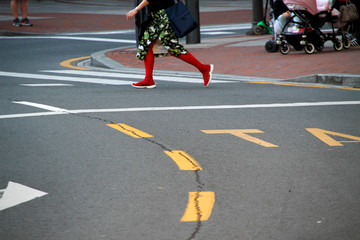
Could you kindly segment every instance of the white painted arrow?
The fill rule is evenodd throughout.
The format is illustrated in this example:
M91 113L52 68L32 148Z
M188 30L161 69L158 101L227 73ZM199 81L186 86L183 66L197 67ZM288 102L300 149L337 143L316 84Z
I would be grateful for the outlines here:
M0 211L34 199L45 195L48 194L48 193L37 190L18 183L16 183L9 181L8 185L6 189L0 190Z

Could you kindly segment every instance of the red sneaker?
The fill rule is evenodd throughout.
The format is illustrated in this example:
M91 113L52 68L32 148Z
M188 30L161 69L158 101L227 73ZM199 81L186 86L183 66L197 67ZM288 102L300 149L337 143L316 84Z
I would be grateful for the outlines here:
M144 80L142 81L141 81L137 83L132 83L132 86L135 88L144 89L149 88L147 89L156 88L156 85L153 80L150 81Z
M202 71L204 82L204 87L206 87L210 84L212 77L212 73L214 69L214 65L212 64L208 65L206 65L207 70L203 72Z

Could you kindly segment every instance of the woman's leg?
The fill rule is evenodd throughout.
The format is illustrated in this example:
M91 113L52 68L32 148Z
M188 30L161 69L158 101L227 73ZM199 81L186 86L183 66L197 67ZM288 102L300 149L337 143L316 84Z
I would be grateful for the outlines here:
M197 59L189 52L186 54L182 54L178 57L170 53L171 55L176 57L194 66L195 67L202 73L204 81L204 87L207 87L210 83L212 78L212 74L214 67L212 64L203 64Z
M155 88L156 86L153 79L154 59L154 54L152 49L155 42L156 41L154 41L150 44L149 49L144 59L145 71L145 78L144 80L137 83L133 83L132 86L136 88Z
M27 18L28 8L28 0L21 0L20 3L21 4L20 7L22 14L22 19L26 19Z
M10 3L12 11L12 12L14 19L17 19L18 17L18 0L11 0L11 5Z

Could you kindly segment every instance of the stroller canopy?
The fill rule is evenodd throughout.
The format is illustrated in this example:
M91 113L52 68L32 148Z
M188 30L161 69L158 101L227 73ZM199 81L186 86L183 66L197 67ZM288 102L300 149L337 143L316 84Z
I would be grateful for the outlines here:
M324 11L330 3L330 0L283 0L289 9L303 10L307 10L310 14L314 15L321 11Z

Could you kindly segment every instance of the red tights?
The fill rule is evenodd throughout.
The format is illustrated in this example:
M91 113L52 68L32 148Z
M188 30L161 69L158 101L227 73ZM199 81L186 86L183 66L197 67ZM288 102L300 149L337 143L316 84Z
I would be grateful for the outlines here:
M144 83L148 84L149 85L153 85L154 83L153 77L154 61L154 59L153 46L155 42L154 40L150 45L148 52L144 59L145 71L145 76ZM189 52L186 54L182 54L178 57L170 53L170 55L174 56L192 65L198 69L199 71L203 73L203 72L208 70L208 68L198 60Z

